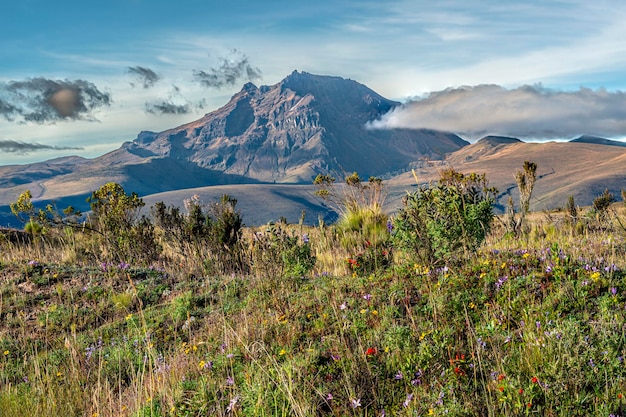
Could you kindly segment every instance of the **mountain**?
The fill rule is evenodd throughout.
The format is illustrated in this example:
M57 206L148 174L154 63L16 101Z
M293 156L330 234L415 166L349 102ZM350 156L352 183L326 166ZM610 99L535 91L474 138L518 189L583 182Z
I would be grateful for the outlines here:
M583 135L579 137L571 140L569 142L578 143L586 143L606 145L613 146L626 147L626 142L617 141L599 137L588 135Z
M217 185L271 183L310 184L317 174L331 174L339 177L357 170L363 177L376 176L388 177L395 173L407 171L420 158L438 159L467 145L466 141L454 134L427 130L398 129L386 130L368 130L365 125L401 104L385 98L356 81L330 76L322 76L295 71L278 84L258 87L249 82L222 107L193 122L161 132L142 131L133 141L125 142L119 149L94 159L71 157L24 166L0 167L0 207L0 224L4 223L10 202L26 189L30 189L34 200L44 202L55 200L62 206L71 204L80 209L86 209L85 198L106 182L114 181L143 196L172 191Z
M120 151L144 157L170 158L192 162L200 167L265 182L296 183L310 183L318 173L341 175L356 171L366 176L373 175L379 176L399 170L406 170L413 161L424 156L438 159L469 144L456 135L428 130L395 129L391 130L367 130L366 123L378 118L400 104L384 98L362 84L338 77L320 76L295 71L278 84L258 88L250 82L224 106L196 121L161 133L143 132L133 142L125 144Z

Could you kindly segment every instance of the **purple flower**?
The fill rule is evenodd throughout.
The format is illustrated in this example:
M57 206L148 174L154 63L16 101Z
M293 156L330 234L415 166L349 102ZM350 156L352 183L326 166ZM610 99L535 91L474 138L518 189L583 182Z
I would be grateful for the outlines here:
M369 294L365 294L363 297L363 299L367 300L368 301L370 300L372 296L370 296L372 295L368 293Z
M414 396L413 394L408 394L404 402L403 403L403 407L408 407Z
M34 267L39 265L38 261L34 260L30 260L28 263L28 265Z
M329 401L333 399L333 395L329 392L328 394L327 392L326 399L328 401Z
M361 407L361 405L360 398L358 399L351 399L351 404L352 408L356 408Z
M306 233L302 235L302 237L303 243L308 244L310 240L308 234L307 235Z
M232 376L228 376L227 381L226 379L226 384L229 385L234 385L234 378Z
M388 233L391 233L393 230L393 224L391 220L389 219L387 222L387 229Z
M613 296L615 296L617 293L617 288L615 287L611 287L610 291Z
M394 377L395 380L401 380L403 379L403 375L401 371L398 371Z
M123 261L121 262L120 262L119 266L118 266L120 270L125 270L129 268L130 266L129 264Z
M239 396L237 396L232 399L231 400L226 410L228 412L232 412L234 408L239 400Z

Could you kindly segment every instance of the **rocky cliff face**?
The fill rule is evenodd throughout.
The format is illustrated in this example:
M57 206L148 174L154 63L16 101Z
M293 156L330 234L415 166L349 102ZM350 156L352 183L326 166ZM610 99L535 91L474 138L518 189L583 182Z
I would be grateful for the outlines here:
M422 157L438 158L467 144L464 140L453 134L422 130L369 130L365 128L366 123L379 117L400 103L386 99L359 83L338 77L318 76L295 71L276 85L258 87L249 82L223 107L194 122L161 133L143 132L132 142L124 145L126 151L141 157L168 157L191 162L203 168L269 182L309 182L319 173L333 173L340 176L347 172L357 171L364 176L380 175L405 169L414 161Z

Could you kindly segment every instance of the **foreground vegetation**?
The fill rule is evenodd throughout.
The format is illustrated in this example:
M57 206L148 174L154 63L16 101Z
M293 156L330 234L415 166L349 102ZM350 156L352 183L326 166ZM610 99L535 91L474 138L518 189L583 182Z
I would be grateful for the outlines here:
M153 220L137 218L141 200L111 184L92 195L94 216L88 224L79 223L72 209L60 216L52 206L37 212L26 194L14 207L27 223L28 235L5 236L0 261L0 415L5 416L248 416L512 415L625 416L626 294L626 243L624 207L607 196L591 209L581 210L571 201L561 213L523 213L524 219L491 218L492 194L484 177L447 172L438 185L425 185L407 198L407 204L393 219L381 212L382 184L377 178L364 183L358 176L347 177L347 188L337 194L331 177L319 178L322 193L343 207L343 216L338 225L311 227L278 223L258 228L244 228L232 197L206 205L194 198L187 201L187 213L160 204L152 209Z

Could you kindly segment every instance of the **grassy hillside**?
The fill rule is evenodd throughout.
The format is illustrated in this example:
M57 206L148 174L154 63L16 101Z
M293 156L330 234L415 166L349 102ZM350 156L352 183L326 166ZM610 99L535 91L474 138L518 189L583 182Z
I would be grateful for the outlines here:
M625 415L626 293L626 216L621 202L601 216L589 209L580 209L574 222L563 212L533 213L523 233L515 236L505 230L504 219L495 219L490 233L480 247L428 264L394 242L398 219L377 218L381 230L344 218L336 226L273 225L243 229L235 246L215 246L213 232L190 234L164 223L149 233L123 235L134 240L133 252L123 252L119 239L114 252L103 228L98 235L86 229L60 228L41 233L7 236L0 245L0 416L238 416L521 415L602 416ZM147 235L158 244L158 255L149 261Z

